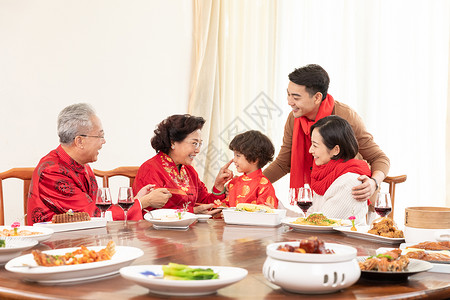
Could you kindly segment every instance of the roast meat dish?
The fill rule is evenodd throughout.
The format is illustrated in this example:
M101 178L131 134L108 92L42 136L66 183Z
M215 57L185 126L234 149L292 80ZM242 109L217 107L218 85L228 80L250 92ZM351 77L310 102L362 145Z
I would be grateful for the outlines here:
M428 250L450 250L450 241L444 241L442 242L423 242L416 245L410 246L407 248L414 248Z
M392 238L403 238L404 236L403 231L397 229L392 219L388 218L382 218L381 220L375 223L374 221L372 228L368 231L368 233L385 237Z
M335 252L332 250L326 249L325 246L324 242L316 237L309 237L311 238L301 240L298 247L289 245L288 244L281 246L280 246L276 249L280 251L291 252L304 253L327 254L331 254Z
M385 271L399 272L405 270L409 263L409 259L406 255L401 255L402 250L398 249L394 249L383 254L379 254L379 255L367 258L364 262L359 262L360 269L364 271L372 271L370 270L378 271L387 272Z

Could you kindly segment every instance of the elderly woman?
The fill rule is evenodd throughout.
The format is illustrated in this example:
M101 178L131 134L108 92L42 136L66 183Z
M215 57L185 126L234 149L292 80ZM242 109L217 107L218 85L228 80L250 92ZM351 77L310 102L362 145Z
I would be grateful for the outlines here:
M213 207L214 200L221 200L225 198L225 183L233 177L233 173L228 168L232 161L228 162L225 166L221 168L216 178L212 193L209 193L206 187L199 177L192 164L202 145L201 130L205 122L204 118L187 115L172 115L158 124L150 143L156 151L156 155L141 165L134 182L134 190L136 191L149 184L153 184L156 188L149 194L152 199L150 205L146 209L151 210L157 208L185 209L190 212L202 213Z
M352 188L362 183L358 178L362 175L371 176L371 172L366 162L358 159L354 159L358 152L358 145L352 128L346 120L338 116L333 115L321 119L311 126L311 146L309 151L313 156L314 161L311 176L311 187L314 192L313 205L307 212L321 212L329 218L347 219L351 216L355 216L357 224L365 224L366 216L368 209L367 201L356 201L352 195Z
M98 188L95 176L88 163L96 161L100 150L106 142L102 125L94 110L89 104L81 103L68 106L61 111L58 117L58 133L60 145L42 158L33 173L28 201L27 216L27 224L50 221L55 214L63 214L70 210L77 212L87 212L91 216L100 216L100 212L95 203L95 199ZM139 203L133 206L128 213L128 219L133 220L142 219L141 206L146 207L150 200L149 196L150 186L146 186L136 194L135 201ZM113 218L117 220L124 220L123 210L118 207L112 206Z

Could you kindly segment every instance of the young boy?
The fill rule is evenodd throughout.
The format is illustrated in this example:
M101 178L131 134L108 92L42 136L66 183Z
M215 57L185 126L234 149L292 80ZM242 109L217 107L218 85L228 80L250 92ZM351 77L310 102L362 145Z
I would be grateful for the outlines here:
M228 185L228 195L223 204L230 207L234 207L239 203L248 203L264 205L274 208L278 208L278 199L276 198L275 191L271 183L262 173L261 169L269 162L273 160L274 150L274 146L268 137L258 131L250 130L234 137L228 148L234 152L234 157L233 161L239 173L244 173L242 176L233 178Z

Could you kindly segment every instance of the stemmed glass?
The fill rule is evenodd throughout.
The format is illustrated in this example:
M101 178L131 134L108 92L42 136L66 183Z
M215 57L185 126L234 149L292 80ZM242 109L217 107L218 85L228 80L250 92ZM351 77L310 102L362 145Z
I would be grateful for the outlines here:
M299 188L298 193L298 197L297 204L303 212L306 218L307 209L308 210L312 205L312 190L308 187L302 187L304 188Z
M377 197L376 201L375 202L374 208L377 214L381 217L385 217L391 213L392 209L391 198L389 193L381 192L380 192Z
M105 219L105 214L107 210L111 207L112 203L112 199L111 195L110 190L109 188L99 188L97 192L96 198L95 201L96 206L101 210L101 217Z
M118 204L123 210L124 211L125 219L125 224L127 221L127 213L130 207L133 206L134 202L133 192L131 187L120 187L119 189Z

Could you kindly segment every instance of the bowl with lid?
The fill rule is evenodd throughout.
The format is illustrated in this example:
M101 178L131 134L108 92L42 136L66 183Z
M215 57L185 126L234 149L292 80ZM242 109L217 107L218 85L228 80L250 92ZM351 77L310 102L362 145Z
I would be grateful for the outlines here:
M266 249L267 257L263 267L263 273L266 279L276 285L290 292L308 294L322 294L335 292L350 286L354 284L359 278L361 273L357 260L357 250L350 246L343 245L332 243L324 243L325 248L333 252L328 254L287 252L278 250L280 246L287 246L299 247L300 241L288 242L275 243L268 245Z

